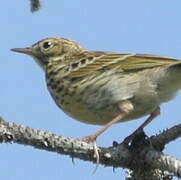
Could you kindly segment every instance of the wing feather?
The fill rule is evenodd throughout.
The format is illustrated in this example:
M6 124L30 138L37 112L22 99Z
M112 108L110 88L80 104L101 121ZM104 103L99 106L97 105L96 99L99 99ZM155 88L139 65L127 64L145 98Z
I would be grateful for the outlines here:
M162 66L166 66L176 64L180 61L176 59L165 57L151 55L141 54L121 54L109 52L99 52L93 51L95 52L86 52L83 56L83 57L76 60L76 57L74 62L78 62L78 66L74 69L73 68L69 75L73 77L81 77L85 76L89 74L99 74L103 71L110 70L115 68L123 72L138 71L144 69ZM83 62L85 63L80 63Z

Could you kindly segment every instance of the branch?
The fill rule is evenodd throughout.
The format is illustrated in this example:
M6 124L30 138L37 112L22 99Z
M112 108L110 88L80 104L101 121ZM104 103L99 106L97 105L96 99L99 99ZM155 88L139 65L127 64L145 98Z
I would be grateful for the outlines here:
M116 143L111 147L106 148L102 147L98 147L99 154L100 158L99 163L105 166L110 166L114 168L118 167L127 168L134 172L139 172L146 173L144 179L146 180L152 176L148 176L148 173L153 172L158 169L162 172L166 171L173 174L174 176L181 177L181 161L180 161L173 157L165 155L161 151L165 145L167 143L176 138L181 136L181 125L178 125L159 134L159 135L146 139L141 139L141 141L135 141L131 146L127 146L123 144L118 144ZM32 146L36 148L58 153L68 155L72 158L77 158L95 163L96 163L96 159L94 157L94 149L93 145L71 138L60 136L50 133L46 131L38 130L27 127L20 125L16 125L15 123L7 122L0 118L0 143L11 142L20 144ZM172 138L167 137L171 132ZM163 139L163 135L165 136L167 140ZM138 179L141 180L141 178Z
M79 140L67 137L59 136L55 134L40 130L33 129L29 127L27 127L20 125L16 125L15 123L7 122L0 118L0 142L11 142L26 145L32 146L36 148L58 153L61 154L69 155L74 158L78 158L86 161L90 161L94 163L96 162L96 160L93 156L94 152L94 148L93 145L83 142ZM126 167L128 163L126 162L131 161L131 158L129 158L130 154L128 150L122 146L118 149L113 147L109 148L99 148L100 156L100 163L107 166L112 166L119 167L121 166ZM118 159L118 153L117 155L116 151L120 151L122 153L120 157ZM127 159L124 158L127 157Z
M161 133L155 136L153 136L150 138L152 142L152 145L153 143L156 147L157 145L157 148L164 148L164 146L172 141L176 140L177 138L181 137L181 124L180 124L178 125L177 125L169 129L165 130Z

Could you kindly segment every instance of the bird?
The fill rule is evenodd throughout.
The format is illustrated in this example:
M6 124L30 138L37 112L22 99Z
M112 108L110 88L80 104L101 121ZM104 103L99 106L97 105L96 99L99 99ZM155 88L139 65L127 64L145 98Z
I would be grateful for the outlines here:
M131 142L138 132L143 131L144 127L148 124L160 114L160 105L173 99L181 87L181 61L172 58L153 55L130 53L123 53L96 51L90 51L80 45L74 41L66 38L45 38L28 47L22 48L13 48L12 51L25 54L32 56L35 61L45 73L46 81L48 89L52 97L59 108L74 119L88 124L101 125L102 127L94 133L91 134L82 138L83 141L90 142L95 142L98 136L108 129L113 124L137 119L147 115L148 117L132 134L124 139L125 144Z

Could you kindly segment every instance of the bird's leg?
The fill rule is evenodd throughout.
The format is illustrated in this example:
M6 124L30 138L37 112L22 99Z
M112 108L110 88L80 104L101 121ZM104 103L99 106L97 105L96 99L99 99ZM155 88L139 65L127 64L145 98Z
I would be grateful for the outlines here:
M124 139L123 143L125 144L129 144L129 142L131 142L137 134L141 131L143 131L144 126L145 127L154 119L159 115L160 115L160 107L157 107L150 115L136 130L130 135Z
M118 106L120 110L120 115L119 113L116 117L106 124L100 129L94 133L81 139L82 140L86 142L95 142L97 137L103 133L105 131L111 126L119 121L123 120L127 114L129 114L134 108L132 104L129 100L127 100L120 102L118 105Z
M92 142L96 141L96 138L105 131L111 126L115 123L119 121L125 117L125 113L121 113L105 125L100 129L94 133L88 136L82 138L81 140L85 141L86 142Z
M132 104L129 100L127 100L120 102L118 105L118 106L120 110L120 114L118 115L113 119L105 125L100 129L94 133L79 140L81 140L87 142L92 142L94 145L94 156L96 159L97 165L99 162L99 156L98 149L96 144L96 140L99 135L100 135L105 131L111 126L119 121L123 120L127 114L128 114L132 111L133 111L134 108ZM97 168L97 166L94 171L95 172Z
M99 156L98 149L96 144L96 140L98 136L108 129L110 126L119 121L125 117L126 113L122 113L124 112L121 113L108 123L100 129L94 133L88 136L81 138L80 140L87 142L90 142L88 143L92 142L94 146L94 156L96 159L96 163L99 164ZM95 172L97 168L97 165L94 171Z

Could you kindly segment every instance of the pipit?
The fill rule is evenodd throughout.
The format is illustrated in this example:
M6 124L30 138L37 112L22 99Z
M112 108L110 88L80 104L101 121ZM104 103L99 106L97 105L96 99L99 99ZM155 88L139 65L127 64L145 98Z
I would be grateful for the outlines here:
M108 128L115 123L127 121L139 118L146 115L149 115L145 122L123 141L127 143L132 140L136 133L140 131L160 113L159 108L161 104L170 100L174 97L176 93L181 87L181 61L171 58L141 54L125 54L109 52L93 51L89 51L84 48L75 42L71 40L63 38L48 38L42 40L27 48L18 48L12 49L12 51L27 54L33 57L43 70L45 72L48 89L56 104L66 113L75 119L82 122L91 124L104 125L101 129L94 133L81 139L88 142L95 142L97 137Z

